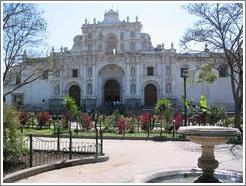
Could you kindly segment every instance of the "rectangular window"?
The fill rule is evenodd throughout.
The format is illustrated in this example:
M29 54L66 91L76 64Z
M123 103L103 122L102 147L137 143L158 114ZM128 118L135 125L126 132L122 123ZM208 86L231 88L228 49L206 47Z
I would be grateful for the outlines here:
M72 72L72 77L78 77L78 69L73 69Z
M12 104L16 106L17 108L21 106L23 106L23 102L24 96L23 94L12 94Z
M42 79L48 79L48 70L45 70L42 75Z
M154 74L154 67L147 67L147 75L149 76L153 76Z

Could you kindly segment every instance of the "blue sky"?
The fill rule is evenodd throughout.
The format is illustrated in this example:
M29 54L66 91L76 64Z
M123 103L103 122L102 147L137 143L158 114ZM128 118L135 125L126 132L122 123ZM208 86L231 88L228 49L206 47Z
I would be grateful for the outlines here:
M125 20L128 15L131 21L135 21L136 14L139 18L139 21L143 24L143 28L142 32L148 33L150 34L153 46L160 44L163 42L166 48L170 48L171 42L175 43L174 46L178 51L182 51L179 45L179 40L181 39L187 28L192 26L196 19L195 17L187 13L188 12L181 7L185 3L174 2L100 2L72 2L74 3L66 2L40 3L39 8L44 11L44 17L46 18L48 25L48 40L49 50L54 45L55 50L59 50L61 46L71 48L73 44L73 39L75 35L81 34L81 27L86 17L91 24L95 16L97 21L102 21L104 18L104 12L112 8L119 11L119 16L120 20Z

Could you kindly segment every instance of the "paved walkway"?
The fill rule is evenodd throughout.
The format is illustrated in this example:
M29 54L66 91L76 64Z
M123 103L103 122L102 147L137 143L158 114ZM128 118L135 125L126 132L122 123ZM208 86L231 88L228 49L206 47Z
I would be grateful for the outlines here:
M197 160L201 155L201 150L200 146L190 142L174 142L170 141L166 142L160 142L137 140L104 140L104 151L110 158L108 161L99 163L76 166L50 171L43 173L18 181L20 183L70 183L68 184L75 183L123 183L130 182L133 177L140 174L147 174L156 171L168 169L187 168L197 168ZM243 171L243 147L240 145L230 145L220 145L215 148L215 157L220 163L218 169Z

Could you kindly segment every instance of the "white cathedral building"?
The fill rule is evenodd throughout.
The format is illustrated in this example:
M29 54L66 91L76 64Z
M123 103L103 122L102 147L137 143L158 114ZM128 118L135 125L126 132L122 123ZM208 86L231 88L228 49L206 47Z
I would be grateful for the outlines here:
M162 43L153 48L151 41L151 36L147 33L142 33L142 25L137 16L132 23L127 16L127 20L120 20L117 12L112 9L104 13L104 20L100 22L95 19L90 25L86 18L84 23L81 28L82 30L81 34L74 37L74 43L70 51L67 47L61 48L59 52L52 50L50 57L56 65L55 73L50 71L45 72L43 77L31 83L16 90L5 98L5 103L14 104L18 99L20 104L27 108L40 108L48 110L55 104L60 101L67 95L72 96L78 105L86 109L97 108L114 104L119 104L138 108L145 107L153 107L156 103L158 99L168 97L182 104L182 97L184 93L184 82L181 76L181 69L186 67L189 71L189 77L187 81L187 98L198 102L200 99L200 95L206 95L208 99L209 104L223 105L229 107L233 105L233 99L229 77L226 77L224 71L217 72L219 77L213 84L197 83L194 73L196 69L200 67L204 60L210 60L206 46L204 52L197 54L189 54L177 53L173 45L167 48ZM32 63L42 63L42 58L32 59ZM8 91L13 85L11 84L4 86L4 91ZM23 63L30 61L26 54L23 57Z

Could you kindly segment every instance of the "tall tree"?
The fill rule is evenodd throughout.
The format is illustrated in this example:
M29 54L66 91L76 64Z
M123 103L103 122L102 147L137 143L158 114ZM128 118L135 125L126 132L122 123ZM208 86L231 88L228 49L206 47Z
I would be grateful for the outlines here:
M243 41L243 3L196 3L194 4L190 4L184 7L188 10L188 12L198 17L200 19L192 26L194 27L188 29L182 39L181 43L186 49L191 50L195 43L206 43L210 47L210 51L211 57L219 58L224 60L218 60L212 64L214 68L218 69L219 66L223 65L229 68L229 70L227 74L230 78L231 85L232 89L232 93L234 101L235 113L235 120L234 127L240 128L240 119L242 111L243 101L243 53L242 49Z
M47 61L38 63L35 64L26 58L25 50L37 52L37 48L41 45L44 40L46 31L46 20L42 16L42 12L38 11L37 5L29 3L4 3L3 7L3 62L4 60L3 84L6 88L13 79L13 76L17 77L18 81L15 85L10 87L4 92L4 96L5 96L13 92L17 89L38 79L43 75L43 71L46 69L52 68L52 65L47 65Z

